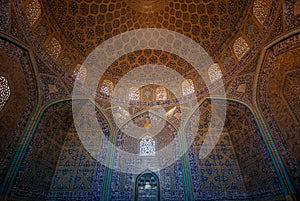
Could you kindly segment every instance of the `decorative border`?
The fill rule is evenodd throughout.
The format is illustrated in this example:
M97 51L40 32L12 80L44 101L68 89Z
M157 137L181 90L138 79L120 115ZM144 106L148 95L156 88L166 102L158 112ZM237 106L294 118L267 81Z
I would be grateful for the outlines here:
M24 132L21 136L21 139L16 152L6 174L5 178L0 187L0 194L3 194L6 188L7 188L6 194L7 193L8 194L9 193L9 189L14 178L13 176L17 170L19 165L22 160L22 153L25 147L24 144L28 137L28 134L36 116L39 106L40 108L40 103L41 95L39 82L37 78L37 69L36 64L34 60L33 54L31 49L15 39L5 34L0 32L0 39L2 39L20 48L26 52L28 53L29 57L33 70L33 75L32 75L37 92L36 93L36 104L34 104L33 108L32 108L34 112L33 113L30 120L27 123L26 121L27 125ZM9 185L8 187L6 186Z
M262 84L266 84L267 78L261 78L260 75L266 76L269 70L263 69L264 61L272 61L275 56L294 48L300 44L300 35L296 35L300 33L300 30L296 30L285 35L274 41L265 47L261 55L255 77L253 96L254 105L260 119L262 121L263 127L267 134L267 138L269 139L271 147L275 154L280 171L283 176L284 180L286 184L287 188L286 194L295 194L295 189L291 182L286 169L284 165L283 161L278 151L278 149L282 151L282 154L285 159L290 162L292 161L291 156L286 152L287 148L282 142L282 139L280 139L281 133L277 125L270 115L263 115L263 110L268 113L271 114L270 110L268 106L261 102L261 96L265 96L261 90L265 89L260 85L261 79L266 82ZM278 148L277 147L270 132L270 128L274 132L274 136L279 144ZM292 38L295 37L299 42L295 44ZM269 122L268 126L265 122ZM284 40L287 43L283 43ZM271 68L270 64L268 67Z

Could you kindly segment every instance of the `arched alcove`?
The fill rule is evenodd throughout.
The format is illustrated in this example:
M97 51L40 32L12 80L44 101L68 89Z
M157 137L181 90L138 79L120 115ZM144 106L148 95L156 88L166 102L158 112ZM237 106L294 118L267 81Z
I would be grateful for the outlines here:
M269 45L265 50L262 59L267 62L261 62L258 70L256 76L257 85L255 91L257 107L260 112L267 123L268 128L275 147L282 160L282 166L286 168L288 177L291 179L290 183L299 195L300 189L300 163L299 140L300 125L299 120L299 97L300 87L299 80L300 76L299 69L300 61L299 57L300 49L299 43L294 41L299 41L299 30L295 33L291 33L286 35ZM280 47L286 47L283 49Z
M198 120L196 115L193 115L188 123L185 132L188 137L192 126L197 126L198 130L192 145L188 151L191 179L194 197L195 200L207 199L213 197L217 200L236 199L234 200L255 199L265 197L269 199L285 199L284 190L280 181L280 177L276 172L276 167L272 162L269 148L265 144L261 130L252 112L244 105L238 102L230 100L227 101L227 113L224 127L220 128L216 127L211 127L211 114L214 109L211 104L208 98L199 106L200 116ZM218 139L217 145L213 146L208 142L214 139ZM205 153L206 149L208 154L204 158L199 155L200 150ZM219 125L215 122L214 125Z
M159 124L165 123L162 129L155 135L150 137L155 141L156 152L161 150L177 137L178 133L177 129L168 121L162 117L148 111L143 111L128 119L126 123L118 129L114 137L114 140L116 144L116 150L113 150L113 155L111 167L108 178L110 193L106 199L117 200L123 199L128 200L133 200L135 196L136 181L134 179L139 174L147 172L146 170L142 170L139 172L132 173L131 169L134 168L139 167L141 162L137 163L137 161L129 159L127 163L126 162L120 153L120 149L132 154L140 155L140 140L151 133L151 126L155 127L154 119ZM166 199L175 200L184 200L186 195L186 185L184 169L180 157L167 167L156 170L154 164L149 165L149 171L152 171L159 175L160 181L160 200ZM140 128L145 128L145 133L140 133L140 138L131 136L132 133L126 133L136 126ZM174 151L173 156L181 154ZM151 155L145 155L145 161L147 157L154 157ZM123 167L122 172L118 170ZM181 146L177 144L173 146ZM149 123L152 125L148 127Z
M17 172L16 179L12 185L11 198L16 200L25 198L29 200L54 200L61 199L62 193L64 199L68 200L74 197L83 200L93 197L93 199L100 199L101 194L100 190L103 186L105 166L99 162L95 156L99 156L104 150L104 156L106 149L93 133L95 131L91 125L87 128L87 124L91 123L90 117L91 115L80 112L78 114L82 121L81 128L75 128L72 107L72 100L68 99L55 102L44 107L35 126L33 137L29 143L28 148L24 153L24 158L20 166L21 171ZM99 122L105 136L109 138L110 130L110 126L102 112L95 108L98 123ZM85 139L78 133L78 129L84 130ZM73 100L79 104L87 102L82 100ZM87 144L92 145L87 148ZM90 148L94 145L94 149ZM92 103L89 104L94 107Z
M160 199L160 184L159 177L153 172L149 171L145 171L137 176L135 182L135 200L138 201L159 201Z

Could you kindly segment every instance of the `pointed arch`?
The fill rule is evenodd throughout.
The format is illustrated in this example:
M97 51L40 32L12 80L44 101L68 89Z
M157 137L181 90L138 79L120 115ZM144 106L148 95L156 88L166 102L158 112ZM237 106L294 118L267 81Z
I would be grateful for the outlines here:
M266 45L263 49L260 55L260 58L258 62L258 67L256 71L255 78L253 94L254 100L254 105L257 112L259 118L262 123L263 128L266 132L271 145L270 147L274 152L275 157L278 162L278 167L280 170L282 175L282 179L285 185L285 190L286 194L295 194L297 186L294 186L294 182L297 180L299 181L297 176L299 171L289 170L289 167L285 165L285 161L291 161L291 155L284 152L279 152L281 148L275 145L283 139L275 136L270 132L277 133L278 129L276 123L267 116L271 117L268 112L268 109L259 98L261 89L259 88L267 84L267 82L262 82L264 76L269 76L269 70L264 69L268 66L271 68L273 66L269 64L264 64L268 56L273 57L273 55L277 55L280 48L278 48L282 46L286 47L285 51L298 47L298 43L292 42L299 38L300 30L294 30L280 37ZM270 61L277 61L274 58ZM265 114L267 111L268 115ZM261 73L266 72L268 73Z
M262 140L261 139L262 146L264 146L270 158L271 159L267 159L267 161L271 161L272 166L274 170L275 171L281 186L284 193L287 193L287 186L289 182L285 183L284 180L290 180L284 172L286 171L284 167L277 163L278 158L277 151L273 152L272 149L272 144L270 145L268 140L269 132L268 130L263 130L265 124L264 120L259 117L261 116L257 116L256 111L253 110L247 103L231 98L210 97L204 97L195 108L199 107L206 101L210 99L220 100L224 100L239 104L247 109L251 115L251 118L253 118L253 121L259 132L256 136L259 136ZM186 131L190 120L194 113L193 111L185 123L183 133L184 136ZM245 112L245 109L240 110ZM191 160L189 156L189 161ZM283 175L282 173L281 171L283 171Z
M0 194L9 194L17 172L18 170L18 166L22 160L21 156L23 151L24 145L28 136L30 136L29 132L37 115L39 106L41 105L41 91L40 82L38 81L37 70L37 66L35 61L34 56L30 48L21 42L16 39L4 34L5 33L0 33L0 39L6 42L10 45L14 45L17 48L23 51L27 54L26 56L31 67L30 69L26 69L31 75L30 84L26 86L31 88L30 89L34 95L32 97L32 103L27 112L26 116L21 118L23 123L26 119L27 125L24 124L24 128L20 129L16 133L20 139L19 144L13 145L16 146L16 151L13 153L11 161L7 166L7 167L3 165L5 175L4 175L2 184L0 187ZM9 48L12 50L14 48Z
M146 200L155 200L159 201L160 199L160 181L158 175L153 172L149 170L147 170L137 176L135 182L135 199L136 201L145 199Z
M182 92L183 96L185 96L191 94L195 92L193 80L191 79L187 79L183 81L181 85L182 85Z

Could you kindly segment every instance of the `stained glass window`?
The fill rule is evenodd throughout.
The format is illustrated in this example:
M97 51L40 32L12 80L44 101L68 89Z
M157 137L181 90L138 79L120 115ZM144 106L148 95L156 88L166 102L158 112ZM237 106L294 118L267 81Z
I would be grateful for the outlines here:
M56 60L59 56L61 52L61 47L60 43L57 39L53 37L47 46L47 51L52 58Z
M159 87L157 88L156 89L156 100L161 100L165 101L167 98L167 93L165 88L163 87Z
M113 91L114 85L113 87L113 83L109 80L104 80L101 87L100 92L107 95L111 95Z
M10 88L8 82L8 81L5 77L1 76L0 77L0 111L1 111L6 103L10 96Z
M269 10L270 8L270 4L269 0L256 0L253 5L253 13L257 19L261 24L263 24L265 20L268 15Z
M243 37L239 37L234 43L233 48L235 56L240 60L250 48L249 47L246 41Z
M218 64L214 64L210 66L208 70L209 80L210 78L211 83L212 83L221 78L222 77L222 73Z
M188 95L194 93L195 89L194 91L194 85L192 80L190 79L186 79L186 80L182 82L182 88L183 96Z
M41 14L41 6L38 0L33 0L29 3L28 3L25 9L25 13L28 19L31 26L35 23L40 16Z
M156 151L155 146L155 141L149 136L145 136L145 138L144 136L140 142L140 155L143 156L154 156Z
M140 93L138 88L136 87L131 87L129 93L129 100L131 100L135 101L140 100Z

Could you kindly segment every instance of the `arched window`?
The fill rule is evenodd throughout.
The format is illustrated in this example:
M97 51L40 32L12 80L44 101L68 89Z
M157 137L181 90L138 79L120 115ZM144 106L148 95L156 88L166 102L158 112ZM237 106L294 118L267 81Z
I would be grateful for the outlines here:
M114 87L112 82L109 80L104 80L100 89L100 92L109 96L110 95L112 94L113 90Z
M135 200L142 200L155 201L159 201L160 199L160 189L159 180L158 176L154 173L152 172L148 172L150 173L144 173L137 176L135 186Z
M165 101L167 98L167 93L165 88L163 87L160 87L156 88L156 99L157 101L161 100Z
M218 64L214 64L210 66L208 70L209 80L210 78L211 83L212 83L221 78L222 77L222 73Z
M140 142L140 155L143 156L154 156L156 151L155 144L155 140L153 140L150 136L146 136L142 138Z
M10 96L10 88L8 82L8 81L5 77L1 76L0 77L0 111L2 110Z
M131 87L129 91L129 100L136 101L140 100L140 92L138 88L136 87Z
M48 53L52 58L56 60L59 56L61 52L61 45L59 41L55 38L53 37L47 46L47 48L46 48Z
M253 5L253 13L254 15L261 24L263 24L265 20L268 15L270 8L270 4L269 0L256 0Z
M41 6L38 0L32 0L30 3L29 2L25 8L25 13L31 26L37 21L41 14Z
M87 73L87 69L84 67L80 67L80 69L78 73L77 72L76 80L78 80L83 83L85 81Z
M239 59L237 60L239 60L243 57L250 48L249 47L246 41L243 37L239 37L234 43L233 48L235 56Z
M191 94L195 92L194 87L193 81L190 79L186 79L186 80L182 82L182 90L183 96Z

